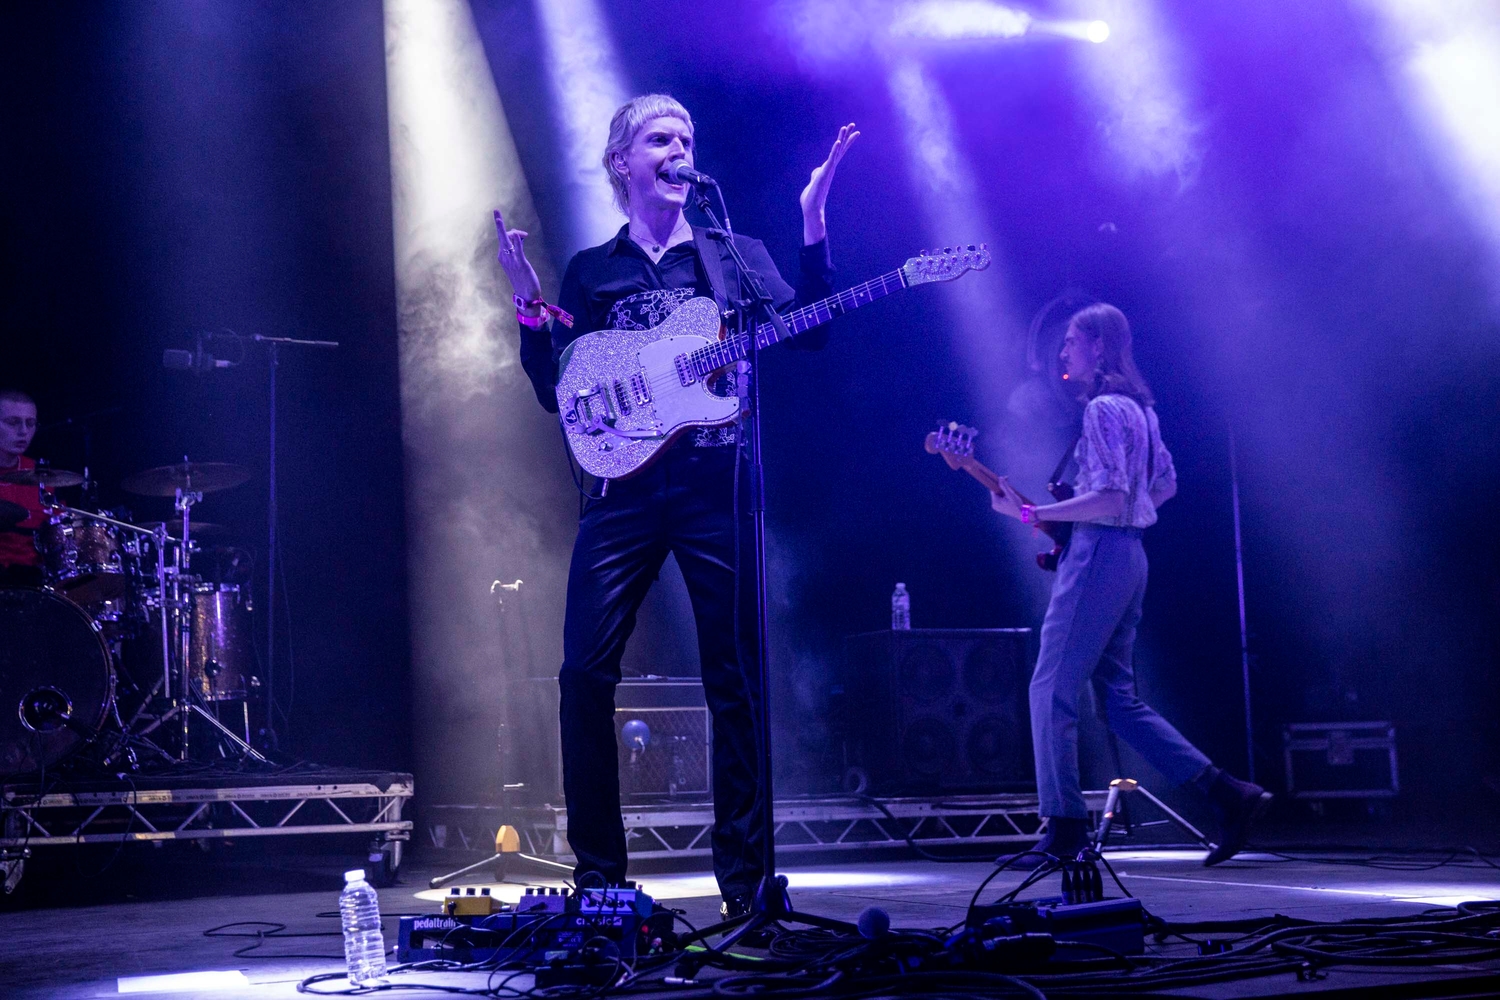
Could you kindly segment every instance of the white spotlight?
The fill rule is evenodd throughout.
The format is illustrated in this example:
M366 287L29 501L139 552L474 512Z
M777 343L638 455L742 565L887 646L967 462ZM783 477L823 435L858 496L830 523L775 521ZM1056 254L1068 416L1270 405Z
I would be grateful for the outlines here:
M1086 30L1086 39L1096 44L1105 42L1110 37L1110 29L1108 24L1103 21L1094 21L1089 23Z
M627 97L619 72L613 41L596 0L542 0L537 6L546 57L546 67L564 133L563 152L571 179L568 184L573 213L573 226L569 241L572 247L592 246L614 235L622 219L613 206L611 189L600 162L612 115Z
M978 0L925 0L904 7L891 22L891 33L898 37L926 38L947 40L994 37L1016 37L1026 34L1033 19L1025 12Z

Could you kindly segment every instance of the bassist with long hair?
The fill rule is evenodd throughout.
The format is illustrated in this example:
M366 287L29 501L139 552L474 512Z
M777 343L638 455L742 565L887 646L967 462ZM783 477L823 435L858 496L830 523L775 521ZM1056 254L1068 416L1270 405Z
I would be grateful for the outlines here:
M1078 707L1084 684L1092 682L1109 727L1173 782L1195 787L1206 794L1221 822L1220 845L1205 858L1205 865L1219 864L1244 848L1250 825L1272 798L1262 787L1233 777L1216 766L1137 695L1132 655L1147 582L1147 563L1141 533L1157 521L1157 509L1177 493L1176 476L1170 453L1162 442L1152 394L1132 360L1130 324L1118 308L1100 302L1071 316L1060 356L1085 405L1081 435L1073 455L1078 467L1071 499L1033 506L1001 479L992 495L992 509L1030 524L1072 522L1075 528L1057 566L1058 573L1044 620L1036 669L1030 687L1031 723L1040 808L1047 828L1034 850L1068 858L1088 846L1087 811L1080 787L1078 756Z

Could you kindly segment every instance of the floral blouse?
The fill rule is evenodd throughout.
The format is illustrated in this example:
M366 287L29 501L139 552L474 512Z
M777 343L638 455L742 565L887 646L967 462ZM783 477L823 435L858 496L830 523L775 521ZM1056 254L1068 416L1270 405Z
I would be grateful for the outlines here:
M1159 483L1175 482L1176 476L1171 454L1161 440L1158 420L1153 408L1143 408L1130 397L1117 394L1102 394L1089 401L1084 413L1081 437L1073 455L1079 469L1074 481L1075 492L1114 490L1126 493L1125 513L1119 518L1093 518L1090 523L1121 527L1145 528L1157 522L1157 513L1150 497L1150 487ZM1150 459L1148 474L1148 448L1153 449Z

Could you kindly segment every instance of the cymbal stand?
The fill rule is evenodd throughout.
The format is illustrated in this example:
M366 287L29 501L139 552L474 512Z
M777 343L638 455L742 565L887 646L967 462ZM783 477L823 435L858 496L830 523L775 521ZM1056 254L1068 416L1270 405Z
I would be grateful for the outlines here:
M176 551L172 588L171 617L178 641L176 645L178 656L178 686L174 692L172 707L162 719L163 723L176 716L180 724L179 760L188 761L192 736L190 722L195 714L208 723L241 754L262 763L268 763L267 759L193 699L191 685L191 629L187 614L190 607L191 594L186 581L191 562L191 509L204 498L202 492L179 488L175 492L174 507L182 516L182 535ZM167 640L168 607L164 601L162 611L164 643L164 653L171 644ZM158 566L164 580L166 575L162 557L158 554ZM173 692L168 672L167 691Z

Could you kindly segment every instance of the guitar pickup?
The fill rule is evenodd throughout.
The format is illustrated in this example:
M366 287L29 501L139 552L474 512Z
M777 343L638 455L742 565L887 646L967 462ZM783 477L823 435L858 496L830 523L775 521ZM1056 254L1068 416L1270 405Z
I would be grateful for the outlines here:
M685 387L693 384L698 378L687 354L677 355L673 362L681 385Z
M613 384L613 388L620 413L627 415L631 414L632 408L631 401L624 384L622 380L615 380Z
M630 376L630 390L637 404L643 406L648 405L653 401L649 386L643 373L638 372Z

